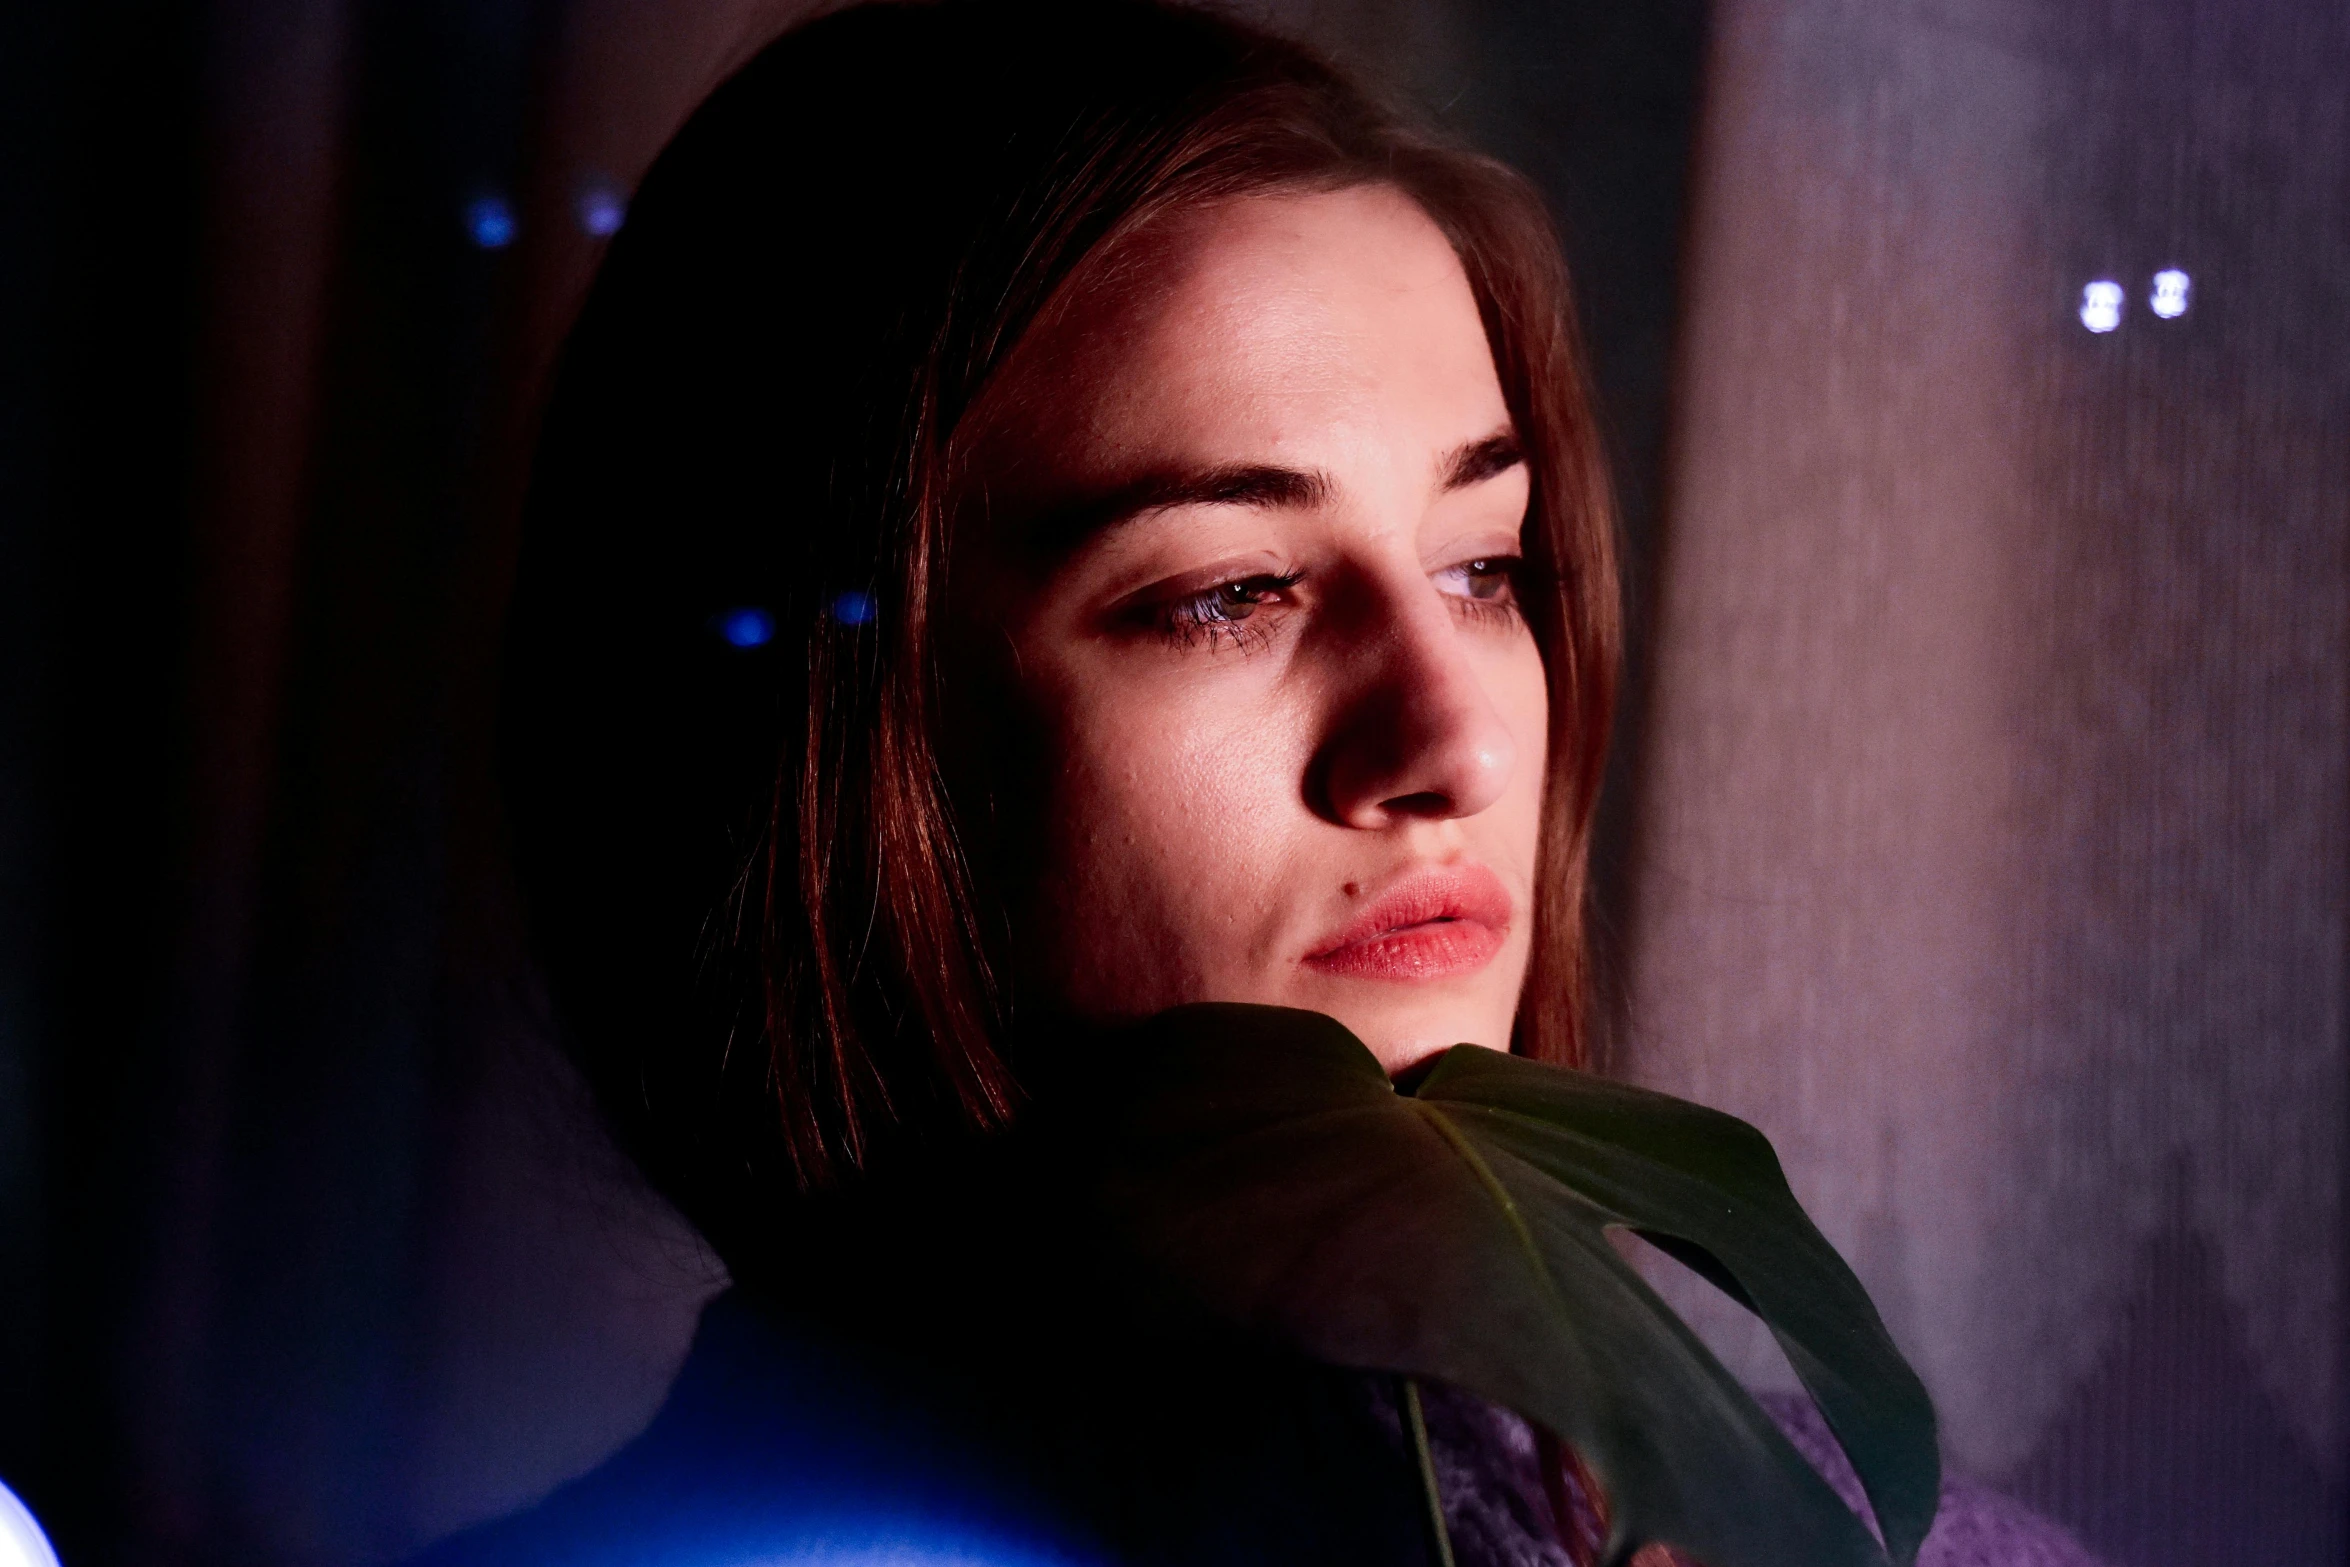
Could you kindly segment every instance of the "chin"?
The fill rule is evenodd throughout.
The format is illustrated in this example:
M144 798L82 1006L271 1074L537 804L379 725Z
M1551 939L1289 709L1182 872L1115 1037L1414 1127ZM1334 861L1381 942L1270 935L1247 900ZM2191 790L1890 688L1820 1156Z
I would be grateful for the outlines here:
M1391 1076L1400 1074L1453 1047L1463 1043L1504 1050L1509 1047L1510 1021L1505 1013L1497 1020L1494 1007L1440 1001L1433 997L1405 1002L1400 998L1328 997L1302 1004L1331 1015L1364 1042Z

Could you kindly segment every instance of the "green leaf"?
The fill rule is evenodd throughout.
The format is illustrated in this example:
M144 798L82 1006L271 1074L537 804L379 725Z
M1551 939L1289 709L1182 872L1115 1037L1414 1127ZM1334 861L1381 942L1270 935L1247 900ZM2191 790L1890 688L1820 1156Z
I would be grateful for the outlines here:
M1100 1200L1120 1243L1220 1312L1330 1362L1445 1381L1537 1420L1579 1451L1610 1502L1609 1561L1661 1540L1714 1567L1871 1567L1887 1554L1749 1396L1614 1249L1611 1226L1647 1235L1757 1312L1772 1330L1860 1474L1894 1563L1910 1567L1937 1505L1939 1469L1933 1408L1855 1278L1797 1205L1766 1139L1738 1119L1659 1094L1471 1046L1456 1047L1404 1093L1353 1035L1323 1015L1254 1005L1176 1008L1102 1054L1095 1128L1108 1163Z

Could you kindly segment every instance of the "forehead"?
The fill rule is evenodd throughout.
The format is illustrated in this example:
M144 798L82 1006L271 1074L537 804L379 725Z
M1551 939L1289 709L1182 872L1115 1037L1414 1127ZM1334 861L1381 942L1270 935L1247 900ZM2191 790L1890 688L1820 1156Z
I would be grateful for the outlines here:
M1474 297L1450 242L1414 201L1388 186L1240 198L1181 215L1127 241L1096 281L1043 320L1007 366L1007 392L982 444L999 476L1100 480L1116 469L1143 463L1261 461L1337 470L1375 449L1386 460L1449 449L1505 423L1507 414Z

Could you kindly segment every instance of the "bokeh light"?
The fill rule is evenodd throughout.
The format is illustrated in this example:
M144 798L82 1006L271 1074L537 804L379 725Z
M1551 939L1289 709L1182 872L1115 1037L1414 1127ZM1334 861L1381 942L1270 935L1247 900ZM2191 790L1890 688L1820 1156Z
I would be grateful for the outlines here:
M607 238L618 232L626 218L626 201L609 182L598 177L587 182L582 189L576 204L576 213L581 229L592 237Z
M518 224L511 205L500 195L486 193L470 202L465 210L465 228L474 245L486 250L502 249L513 241L518 231Z
M844 625L859 626L870 623L876 616L878 607L873 595L861 591L851 590L842 592L835 598L832 609L833 617Z
M2155 273L2148 305L2155 316L2164 319L2175 319L2186 314L2189 304L2191 279L2185 271L2173 268Z
M58 1559L32 1512L4 1485L0 1485L0 1567L59 1567Z
M2121 322L2125 293L2120 283L2110 280L2097 280L2089 283L2083 289L2079 316L2083 326L2093 333L2101 334L2113 332Z
M738 649L749 649L763 646L773 639L775 632L774 618L768 610L755 606L741 606L722 611L713 619L714 629L723 641Z

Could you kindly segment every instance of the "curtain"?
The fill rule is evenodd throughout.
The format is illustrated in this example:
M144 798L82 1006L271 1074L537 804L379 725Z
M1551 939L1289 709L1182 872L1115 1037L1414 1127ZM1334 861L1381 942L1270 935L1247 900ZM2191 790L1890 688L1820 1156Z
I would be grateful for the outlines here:
M1631 934L1636 1075L1749 1117L1774 1136L1800 1194L1861 1273L1937 1396L1952 1460L2019 1492L2125 1564L2342 1559L2345 762L2345 552L2350 536L2350 232L2344 16L2332 5L1845 4L1842 0L1751 0L1719 11L1693 218L1649 732L1643 737ZM1745 1375L1787 1377L1750 1325L1682 1290Z

